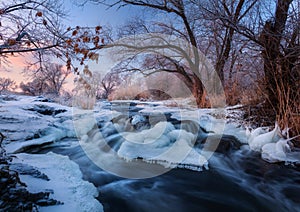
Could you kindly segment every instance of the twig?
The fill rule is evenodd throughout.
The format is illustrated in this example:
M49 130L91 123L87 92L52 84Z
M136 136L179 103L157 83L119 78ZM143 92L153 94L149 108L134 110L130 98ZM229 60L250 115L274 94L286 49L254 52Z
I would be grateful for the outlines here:
M0 138L1 136L0 140L1 138L0 145L1 145L3 141L6 137L0 132Z

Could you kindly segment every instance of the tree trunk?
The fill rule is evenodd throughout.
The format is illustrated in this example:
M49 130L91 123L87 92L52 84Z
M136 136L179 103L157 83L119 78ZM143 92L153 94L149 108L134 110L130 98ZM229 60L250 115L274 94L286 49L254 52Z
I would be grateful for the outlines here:
M230 28L225 37L224 43L223 45L221 54L219 55L218 56L215 68L218 75L224 87L225 84L224 83L225 79L224 74L224 68L227 60L228 60L232 46L232 41L234 33L234 29L232 28Z
M281 42L283 38L287 20L289 7L293 0L278 0L276 8L276 12L274 21L268 21L265 25L260 37L260 40L263 45L262 55L264 63L265 85L269 108L272 108L276 115L276 119L282 127L287 127L292 128L293 132L300 133L300 125L293 121L293 114L299 113L299 85L297 85L300 78L299 70L296 70L296 65L298 58L298 54L295 52L289 52L290 48L281 46Z
M282 58L280 48L280 42L282 38L286 23L288 14L289 5L291 4L292 0L278 0L277 5L275 17L275 22L267 21L264 27L263 31L261 35L261 40L263 44L263 48L262 55L264 63L264 68L266 88L268 98L270 106L278 113L280 103L279 94L278 80L280 77L280 70L283 67L279 64L283 62L279 59ZM284 72L290 72L290 70L284 70Z
M201 80L195 75L193 78L193 80L192 93L196 101L197 107L200 108L207 106L205 99L205 95L203 86Z

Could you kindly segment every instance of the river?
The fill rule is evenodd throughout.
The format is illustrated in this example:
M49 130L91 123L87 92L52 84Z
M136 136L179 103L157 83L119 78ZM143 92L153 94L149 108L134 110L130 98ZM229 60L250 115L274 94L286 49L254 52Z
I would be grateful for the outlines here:
M300 211L300 168L292 164L277 163L271 164L261 159L260 153L251 151L248 145L239 137L230 135L226 129L218 147L208 161L208 165L196 168L192 166L179 166L160 174L154 173L152 178L151 173L154 168L165 169L162 165L155 163L151 164L141 155L137 157L138 153L134 154L134 160L126 161L120 158L109 162L113 169L123 169L134 176L141 171L138 167L146 168L143 173L148 177L134 177L128 178L111 173L110 170L100 168L98 163L86 152L84 147L75 136L63 136L51 144L47 143L35 144L18 152L42 156L50 151L57 154L67 156L78 165L83 175L83 179L92 183L97 189L99 193L97 200L103 205L104 211L179 211L216 211L220 210L233 211ZM101 130L111 150L118 152L124 145L125 140L122 132L111 128L111 123L122 123L122 118L129 119L133 122L135 116L142 124L136 125L134 130L141 132L151 129L149 125L149 112L139 113L142 109L134 103L124 112L124 105L118 104L114 105L113 111L118 111L118 115L114 116L114 121L104 118L97 119L97 128L88 129L88 142L97 136L96 132ZM164 112L163 120L159 120L156 116L152 116L152 125L163 122L170 123L174 126L170 131L176 131L176 126L182 126L188 122L181 120L177 120L173 115L174 109ZM208 135L208 129L197 129L198 135L193 150L200 151L203 146L203 141ZM123 164L138 163L143 166L136 166L127 170L127 166L117 166L121 160ZM160 138L166 140L164 131ZM63 114L59 119L67 120ZM194 127L184 128L193 131ZM103 108L111 107L106 104ZM159 148L166 147L159 144ZM182 134L186 137L190 134ZM11 120L6 118L7 122Z

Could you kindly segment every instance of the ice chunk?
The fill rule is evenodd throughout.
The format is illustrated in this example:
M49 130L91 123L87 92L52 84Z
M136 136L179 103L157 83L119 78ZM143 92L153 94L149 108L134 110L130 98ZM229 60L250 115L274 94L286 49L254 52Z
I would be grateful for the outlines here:
M274 143L269 143L263 146L262 149L262 158L267 161L271 163L279 162L296 163L300 163L300 156L299 152L295 152L291 151L291 149L288 143L288 141L291 139L285 139L281 138L278 142Z
M193 145L197 135L195 135L182 129L175 129L173 125L167 122L160 122L149 130L145 130L139 133L128 133L122 134L126 140L121 146L117 153L120 157L130 161L137 158L142 158L146 162L151 163L155 163L160 164L167 168L173 168L177 167L186 168L194 170L202 170L202 166L208 167L208 163L206 158L193 149Z
M266 144L270 143L274 143L278 141L280 139L279 134L280 134L280 130L277 124L276 124L274 129L271 131L266 133L262 133L262 130L254 130L253 133L252 132L248 141L250 148L255 151L261 151L262 147ZM260 134L261 133L263 134Z
M198 153L195 149L191 148L187 141L181 138L180 137L173 145L167 149L161 154L149 159L144 159L144 161L149 162L155 162L162 165L166 168L183 168L198 171L202 171L202 167L204 167L208 170L208 162L206 158L202 155Z
M284 150L283 149L283 145L286 145L286 142L282 141L278 141L277 143L269 143L263 146L262 149L262 158L267 161L272 163L281 161L285 161L286 157L286 154Z
M162 135L166 134L172 131L173 130L175 130L175 128L171 123L167 122L159 122L152 128L138 132L126 132L122 134L124 137L128 142L137 143L141 144L142 143L150 143L155 142L162 139Z

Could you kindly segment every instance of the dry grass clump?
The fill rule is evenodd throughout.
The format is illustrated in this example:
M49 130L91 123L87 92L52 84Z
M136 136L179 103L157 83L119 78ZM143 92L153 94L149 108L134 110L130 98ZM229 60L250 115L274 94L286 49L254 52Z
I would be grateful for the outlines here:
M135 85L131 86L129 86L121 88L120 88L113 93L113 94L109 96L109 100L111 101L112 100L166 100L172 98L167 94L162 91L153 89L150 89L144 90L140 87Z
M89 110L93 109L96 102L96 98L80 95L76 96L74 96L73 101L73 106L80 108L80 109Z
M132 100L136 99L137 95L141 92L141 87L140 87L136 85L132 85L132 86L121 87L114 91L114 93L109 96L108 99L109 101L116 100Z

